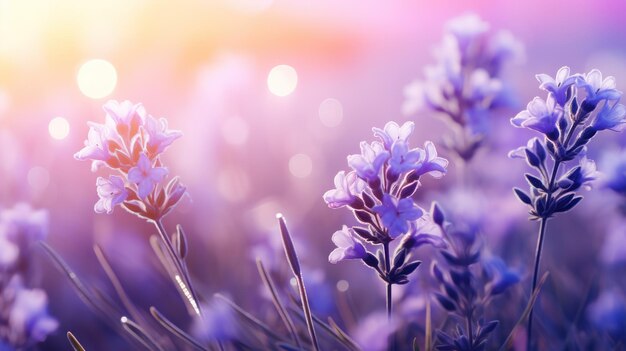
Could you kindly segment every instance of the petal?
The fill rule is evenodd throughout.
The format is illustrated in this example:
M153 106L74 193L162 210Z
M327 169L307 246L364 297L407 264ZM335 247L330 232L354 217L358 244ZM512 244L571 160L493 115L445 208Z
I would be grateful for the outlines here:
M558 84L562 84L569 75L570 73L570 68L567 66L563 66L558 70L556 75L556 79L555 79Z
M128 180L133 183L137 183L141 182L144 178L143 173L138 167L132 167L128 172Z
M165 167L157 167L152 169L149 172L149 177L155 182L159 182L163 180L167 175L169 170Z
M154 186L153 182L148 179L144 179L138 183L138 194L140 198L144 199L149 195L152 190Z
M340 248L336 248L330 253L329 258L329 262L333 264L335 264L342 260L344 260L343 259L345 255L344 250Z
M332 239L333 243L338 247L343 248L351 247L354 246L355 241L354 240L348 233L348 229L345 225L342 230L338 230L333 234Z

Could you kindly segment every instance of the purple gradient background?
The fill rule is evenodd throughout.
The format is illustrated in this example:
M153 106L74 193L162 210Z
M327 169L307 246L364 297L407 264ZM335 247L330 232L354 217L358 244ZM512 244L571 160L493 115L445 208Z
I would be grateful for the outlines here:
M159 276L160 270L146 242L153 229L118 208L112 216L94 214L92 208L96 200L95 179L87 163L76 162L71 156L80 149L88 131L87 121L103 121L102 103L110 98L140 102L154 115L167 117L171 127L186 134L167 151L164 163L188 185L191 198L165 220L170 228L181 222L190 238L192 271L205 292L227 291L244 305L259 291L250 289L257 281L251 245L277 235L273 213L283 211L298 238L306 265L325 271L329 282L345 277L345 268L327 264L331 235L348 217L348 211L330 211L320 197L331 185L335 172L346 167L345 156L358 151L358 141L370 138L370 129L391 120L407 120L401 113L404 85L421 76L424 65L433 63L432 48L440 42L446 20L468 12L475 12L496 29L508 29L526 46L525 62L507 67L506 76L515 90L519 109L538 93L534 73L553 73L563 64L580 73L595 67L615 77L622 91L626 80L626 3L619 1L427 1L366 2L362 1L277 1L261 12L241 11L225 2L201 1L172 2L116 1L89 5L80 1L0 1L0 92L6 102L0 105L0 208L22 201L50 210L51 226L48 241L88 280L104 280L91 249L94 242L102 244L132 291L146 297L142 304L175 301L164 310L182 308L174 290ZM50 292L51 311L61 319L61 330L91 331L93 346L109 334L92 331L99 323L72 292L67 281L41 256L45 286ZM96 100L82 96L75 81L78 66L93 57L111 61L118 70L118 88L107 98ZM505 158L505 150L521 144L526 136L507 125L514 112L502 116L494 143L499 147L490 170L477 170L502 179L501 183L520 183L522 165ZM280 63L295 67L300 78L294 94L278 98L267 90L266 80L269 70ZM441 121L425 113L416 118L415 144L427 139L438 142L445 127ZM249 134L245 145L227 144L221 131L224 121L235 115L247 122ZM328 97L338 99L343 105L343 122L335 128L324 127L318 116L319 104ZM310 176L298 179L289 172L289 157L302 152L311 157L313 167ZM71 130L66 140L53 140L48 133L48 121L57 115L69 119ZM27 173L35 165L49 171L49 183L43 189L29 185ZM451 179L439 184L427 180L423 189L433 192ZM65 345L59 332L46 345ZM522 220L525 215L522 205L510 205ZM604 145L619 143L619 137L613 134ZM374 296L362 305L368 307L380 302ZM516 173L498 173L511 168L521 169ZM361 286L356 277L349 283ZM523 230L535 230L528 223ZM432 192L424 198L437 198Z

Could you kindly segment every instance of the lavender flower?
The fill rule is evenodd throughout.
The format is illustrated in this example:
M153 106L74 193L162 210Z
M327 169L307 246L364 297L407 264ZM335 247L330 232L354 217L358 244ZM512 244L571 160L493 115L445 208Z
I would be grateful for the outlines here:
M424 69L425 79L415 81L406 86L404 91L405 97L403 112L407 115L412 115L420 110L432 110L445 116L454 124L455 134L450 138L447 146L462 160L467 161L471 159L489 133L491 124L489 120L497 109L510 105L506 101L506 85L501 78L501 71L505 62L522 56L522 45L507 32L490 33L488 24L474 14L467 14L451 20L446 26L446 31L442 43L437 49L437 63Z
M99 201L95 204L94 209L96 213L105 213L110 214L115 206L123 203L127 199L128 195L123 178L119 176L113 175L106 179L102 177L98 177L96 183L98 196L100 197Z
M32 276L34 272L33 261L31 251L34 243L45 238L47 231L47 212L43 210L34 210L26 204L20 204L0 212L0 345L5 345L9 350L34 348L36 344L43 341L58 328L58 322L47 312L48 300L45 291L31 286Z
M512 156L519 156L523 150L526 161L537 173L524 175L530 186L530 194L514 187L515 195L530 208L531 219L541 221L535 259L532 286L532 292L536 288L542 248L546 230L547 220L557 213L569 211L581 201L582 197L575 192L582 187L588 188L591 182L597 178L595 163L586 157L586 146L599 130L614 129L623 123L623 108L615 102L622 94L616 89L614 77L608 77L603 80L600 72L594 69L584 76L576 74L571 76L568 67L563 67L558 72L554 83L543 75L538 76L542 88L550 92L545 105L537 98L529 104L528 108L510 121L515 127L525 127L545 134L543 139L534 139L526 147L512 153ZM529 347L532 347L532 309L529 318L528 333ZM578 165L571 161L579 158ZM597 108L601 104L605 104L602 109ZM549 101L558 101L558 105ZM576 79L576 84L571 83Z
M440 247L441 260L432 263L431 272L439 286L440 292L434 293L435 298L442 308L463 323L457 325L453 334L439 329L436 334L437 338L436 350L472 351L485 349L490 335L500 323L496 320L486 322L483 318L482 313L486 308L491 298L503 293L519 281L520 277L516 272L508 268L500 258L495 257L488 259L482 258L483 254L482 246L478 242L478 234L473 226L457 223L453 224L447 221L442 209L434 202L431 211L434 223L439 227L443 243Z
M138 194L141 199L145 199L152 191L157 183L161 182L164 179L168 172L166 168L162 167L153 167L152 162L146 155L144 152L140 156L136 166L132 168L128 171L128 179L129 181L138 185Z
M358 178L357 174L353 171L346 174L345 170L337 173L334 179L335 188L326 192L323 196L325 202L332 208L339 208L345 206L350 206L359 207L358 202L361 198L357 197L363 192L365 185L362 179Z
M384 226L388 227L389 236L394 239L403 234L407 233L409 228L409 223L422 217L423 211L415 205L411 198L398 199L388 194L385 194L381 205L377 205L372 208L380 217Z
M332 235L332 240L337 246L337 248L333 250L329 256L329 262L335 264L342 260L353 259L364 259L367 255L367 251L361 242L355 238L353 230L344 225L342 230L337 231Z
M391 316L391 285L408 283L408 276L420 265L421 261L408 261L412 249L423 244L440 243L425 233L418 233L415 224L424 214L411 197L420 185L419 179L422 175L429 174L437 178L445 174L448 161L438 156L434 144L425 142L425 149L409 147L408 139L414 128L414 122L407 122L401 126L394 122L388 122L383 129L373 128L374 136L381 140L370 143L361 142L361 155L348 155L348 163L355 171L350 173L339 172L335 178L335 189L326 192L323 197L330 208L349 207L359 222L366 226L345 227L333 235L333 240L338 247L329 255L329 260L332 264L345 259L360 259L368 266L377 271L378 275L387 283L387 312ZM403 236L407 238L398 247L392 258L389 248L391 242ZM375 255L369 252L360 240L382 247ZM362 180L354 179L355 175Z
M126 210L143 218L158 221L173 209L187 191L176 177L165 184L161 184L169 171L161 165L160 156L171 143L182 135L181 132L167 129L167 122L163 119L158 121L148 114L141 104L134 104L129 101L109 101L103 107L106 113L105 124L89 123L90 128L85 147L73 156L78 160L92 160L92 170L105 166L112 170L118 171L119 175L110 176L108 180L99 177L97 183L99 199L93 209L99 213L111 213L116 205L122 205Z

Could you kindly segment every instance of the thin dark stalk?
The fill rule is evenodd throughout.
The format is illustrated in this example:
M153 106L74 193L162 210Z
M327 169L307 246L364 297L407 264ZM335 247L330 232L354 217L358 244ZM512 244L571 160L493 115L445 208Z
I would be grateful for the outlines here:
M303 309L307 323L308 328L314 348L314 350L318 351L320 350L315 330L312 318L312 315L304 283L303 279L301 275L297 275L296 277L301 298L302 302Z
M545 236L548 217L543 216L540 221L540 226L538 239L536 248L534 264L532 285L531 290L531 294L536 290L540 263L543 245ZM559 167L561 162L556 160L549 181L547 195L547 203L551 203L552 189L554 185ZM527 329L527 349L532 350L532 335L533 313L533 307L531 307L529 314Z
M466 322L468 333L470 347L473 347L474 341L473 331L472 320L472 313L468 313L468 314L466 317Z
M160 324L162 326L173 334L197 349L205 351L208 350L192 337L184 331L177 326L163 315L154 307L150 307L150 312L152 315Z
M172 262L175 267L176 273L174 277L175 283L178 289L182 295L187 305L191 307L188 311L192 314L202 315L198 303L199 301L191 283L190 279L179 256L174 249L171 241L161 221L162 220L155 220L154 223L164 244Z
M77 339L72 333L68 331L67 333L67 337L70 342L72 346L75 351L85 351L84 347L83 347Z
M224 296L218 293L218 294L213 295L217 298L225 302L236 312L243 318L251 324L262 330L264 334L277 340L282 340L284 339L273 331L266 325L255 317L233 302Z
M297 335L296 329L294 325L285 308L281 302L277 292L277 290L273 281L266 270L261 260L257 258L257 266L262 279L264 283L268 289L272 297L273 302L280 317L290 333L297 346L300 348L302 347L299 339Z
M389 320L391 319L392 307L392 283L388 281L387 283L386 306L387 312L387 316ZM387 242L383 244L384 248L385 266L386 272L389 273L391 269L390 264L390 262L389 243Z

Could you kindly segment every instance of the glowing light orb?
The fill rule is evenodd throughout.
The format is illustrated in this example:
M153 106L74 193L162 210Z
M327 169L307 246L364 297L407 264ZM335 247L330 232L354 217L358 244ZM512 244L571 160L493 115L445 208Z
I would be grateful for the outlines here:
M112 93L116 86L117 82L117 73L115 67L110 62L100 59L96 59L85 62L79 69L77 76L77 81L80 91L86 96L95 99L99 99L107 96Z
M349 288L349 283L345 280L339 280L336 285L337 290L341 292L346 292Z
M311 174L313 166L312 160L309 155L303 154L296 154L290 158L289 163L289 167L290 173L294 176L298 178L303 178L307 177Z
M318 112L319 117L322 124L328 127L335 127L339 125L342 121L343 117L343 107L341 103L337 100L332 98L328 98L321 102L319 107Z
M272 94L282 97L290 94L296 89L298 78L296 70L292 67L288 65L278 65L271 69L270 73L268 74L267 83L269 89Z
M49 133L51 137L57 140L63 140L68 136L70 131L70 127L69 123L66 118L60 117L55 117L49 122L48 129Z

